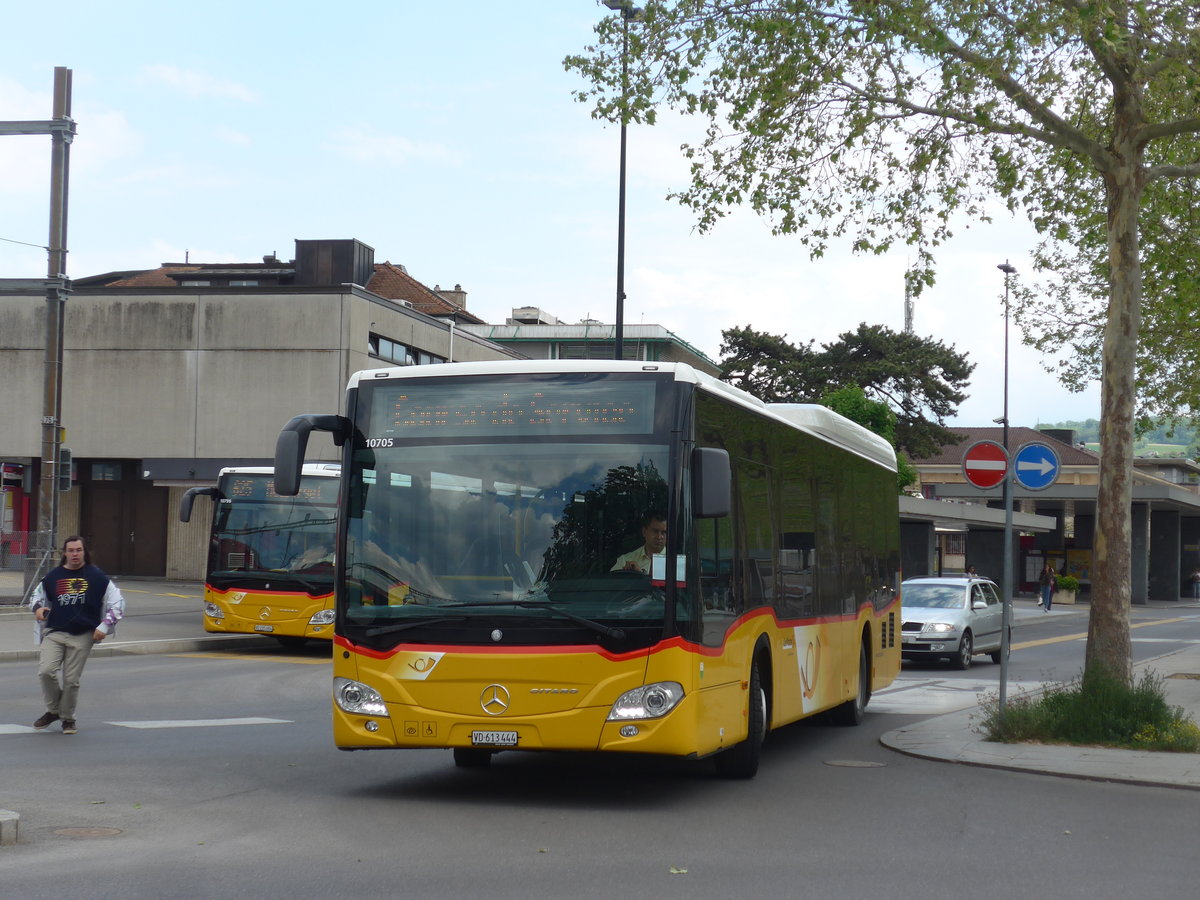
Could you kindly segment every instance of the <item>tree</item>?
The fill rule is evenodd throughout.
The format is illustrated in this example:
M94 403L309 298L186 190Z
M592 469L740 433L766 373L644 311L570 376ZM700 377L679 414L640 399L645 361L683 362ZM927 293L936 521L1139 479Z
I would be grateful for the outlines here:
M603 119L652 122L660 104L707 118L706 137L682 150L692 162L692 183L674 196L696 212L701 229L711 228L730 207L745 203L772 219L775 232L796 234L818 257L832 240L847 237L858 251L881 253L902 242L917 253L909 283L914 290L933 281L933 254L960 218L986 219L989 200L1000 199L1011 212L1026 214L1075 269L1061 274L1068 282L1100 277L1103 306L1101 459L1087 665L1107 668L1127 682L1133 677L1129 630L1132 460L1136 358L1142 314L1142 276L1139 215L1148 196L1150 211L1177 220L1187 199L1174 183L1200 176L1200 11L1175 0L735 0L647 0L642 21L630 29L628 79L622 78L618 17L600 20L597 45L565 61L591 84L579 93ZM1185 269L1192 261L1170 257L1164 247L1153 258L1165 273Z
M767 402L800 402L814 396L820 384L819 380L811 380L814 369L812 343L795 345L788 342L785 336L776 336L756 331L748 327L722 330L721 358L718 364L722 371L721 379Z
M820 404L867 428L896 447L896 433L897 417L886 403L869 399L861 387L852 383L822 395ZM918 480L918 473L903 452L897 451L897 488L900 492Z
M853 332L846 332L814 352L811 342L801 346L792 345L783 337L760 333L748 327L728 329L722 332L721 358L722 378L768 402L822 402L822 395L848 386L858 386L869 400L885 404L895 418L894 433L887 437L897 448L915 457L928 457L960 439L943 424L965 398L964 390L974 367L964 355L938 341L863 323Z

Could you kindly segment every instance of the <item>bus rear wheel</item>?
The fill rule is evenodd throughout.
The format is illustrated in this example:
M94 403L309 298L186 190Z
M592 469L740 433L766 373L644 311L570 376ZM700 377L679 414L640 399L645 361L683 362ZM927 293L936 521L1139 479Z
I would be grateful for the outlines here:
M865 715L865 710L870 698L870 665L868 657L867 646L864 640L860 645L860 654L857 689L854 697L850 700L846 701L834 709L834 719L838 724L848 726L856 726L861 724Z
M763 687L757 660L752 666L750 674L748 704L748 734L745 740L715 757L716 772L720 777L732 779L748 779L754 777L759 767L762 745L765 738L767 722L767 696Z

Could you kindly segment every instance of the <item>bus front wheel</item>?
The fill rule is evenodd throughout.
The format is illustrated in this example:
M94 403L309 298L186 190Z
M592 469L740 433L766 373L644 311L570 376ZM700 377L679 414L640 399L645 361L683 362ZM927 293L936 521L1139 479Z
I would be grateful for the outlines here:
M486 768L490 766L492 755L492 751L473 747L454 747L453 754L455 765L459 768Z
M761 748L765 738L767 722L767 696L763 687L758 662L752 664L749 682L748 711L748 734L745 740L715 757L716 771L721 777L732 779L750 779L757 773L761 755Z

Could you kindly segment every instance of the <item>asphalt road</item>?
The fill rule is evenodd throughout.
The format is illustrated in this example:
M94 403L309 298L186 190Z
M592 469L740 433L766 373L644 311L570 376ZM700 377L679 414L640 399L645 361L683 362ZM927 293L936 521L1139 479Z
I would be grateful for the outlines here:
M95 658L87 666L77 736L4 727L30 721L40 710L31 662L0 662L1 807L21 811L21 844L0 848L0 879L5 897L40 898L76 893L127 898L273 897L653 897L956 898L971 892L1065 897L1194 896L1200 792L1127 786L950 765L901 756L880 746L878 735L930 713L949 693L966 703L998 668L982 657L970 671L908 666L892 697L879 695L859 729L805 723L772 734L757 778L748 782L719 781L707 762L523 753L501 754L488 771L456 770L448 751L338 752L329 738L329 666L322 647L295 653L272 648L248 652ZM1018 630L1015 674L1031 679L1047 666L1073 666L1078 626L1064 619Z

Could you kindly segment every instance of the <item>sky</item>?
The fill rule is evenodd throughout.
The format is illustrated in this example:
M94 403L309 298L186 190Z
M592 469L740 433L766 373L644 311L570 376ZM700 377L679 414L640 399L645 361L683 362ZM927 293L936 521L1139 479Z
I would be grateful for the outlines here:
M5 52L0 58L0 120L50 119L54 66L71 68L76 136L70 154L69 277L184 261L213 263L294 257L294 239L358 239L429 287L463 285L471 313L501 323L514 307L537 306L564 322L615 319L619 128L590 118L590 109L572 98L582 83L561 61L591 43L594 23L609 12L595 0L529 0L519 5L467 0L452 3L215 1L199 5L131 1L60 0L53 4L5 4ZM829 343L864 322L903 330L906 250L864 258L838 246L814 262L796 237L773 237L767 221L737 209L708 234L699 234L692 214L666 196L688 184L680 143L700 136L703 122L667 115L659 125L628 127L625 323L661 325L716 360L724 328L747 326L799 342ZM977 365L952 425L987 425L1004 412L1004 261L1031 275L1032 228L1003 214L993 224L963 222L955 239L938 250L938 282L915 302L914 331L952 346ZM44 136L0 136L0 278L45 276L51 139ZM1060 386L1012 325L1009 331L1009 413L1016 427L1099 417L1099 386L1075 395Z

